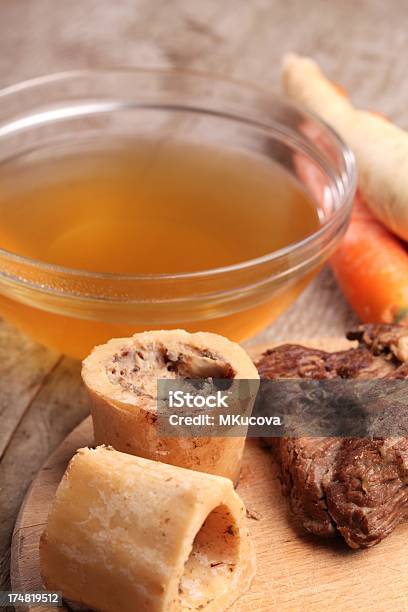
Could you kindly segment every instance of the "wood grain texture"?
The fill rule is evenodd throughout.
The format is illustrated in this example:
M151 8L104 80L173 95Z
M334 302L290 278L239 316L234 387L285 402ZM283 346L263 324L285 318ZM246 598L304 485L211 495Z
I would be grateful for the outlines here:
M36 344L15 330L1 324L0 329L0 379L1 383L0 404L0 416L1 420L0 437L0 460L5 453L12 434L40 390L44 380L58 364L59 356Z
M377 612L393 609L399 611L408 610L408 573L406 569L406 539L408 535L408 524L400 526L390 537L374 548L363 551L351 551L342 540L324 540L302 533L292 522L280 488L279 471L270 454L256 439L247 441L238 493L244 500L249 514L257 517L248 520L248 525L255 543L257 555L257 573L250 590L230 609L236 612L247 612L251 610L289 612L304 610L309 612L336 611L353 612L358 609ZM89 417L72 433L46 463L34 481L21 510L13 537L12 568L12 587L17 590L37 590L41 588L38 546L40 536L44 528L50 503L67 464L78 447L93 444L92 424ZM344 339L329 339L305 343L318 348L337 350L351 346ZM265 347L254 347L252 355L256 357ZM26 608L31 612L36 608Z
M406 78L406 28L408 9L406 0L393 0L392 4L377 0L348 0L341 2L322 0L222 0L120 0L70 0L69 5L51 0L3 0L1 4L0 33L0 87L46 73L76 68L110 66L168 66L204 70L261 84L275 90L279 89L279 68L281 55L290 50L314 56L335 80L344 84L357 104L382 111L402 126L408 127L406 104L408 97L408 82ZM11 528L24 491L41 462L81 417L75 406L82 406L76 366L24 339L5 324L0 323L0 413L2 420L0 431L0 589L8 586L8 565ZM329 271L325 269L287 313L257 338L268 341L305 337L338 335L355 322L355 318L343 300ZM66 393L66 409L44 411L42 427L36 428L38 409L45 384L52 391L47 401L53 405L54 398Z
M7 444L0 463L0 583L3 589L9 587L9 570L11 534L17 514L25 493L32 479L50 453L72 429L78 423L87 415L88 409L80 376L80 364L65 358L59 358L18 335L14 330L1 325L1 338L11 340L7 345L8 352L16 357L21 354L25 356L15 364L11 378L14 383L12 387L4 386L4 379L0 377L1 383L0 397L9 401L8 407L10 411L14 407L8 397L11 393L15 394L21 405L20 418L15 420L13 430L9 429ZM10 422L6 412L1 422ZM43 367L40 375L39 368L46 362L47 368ZM24 396L25 386L31 391Z

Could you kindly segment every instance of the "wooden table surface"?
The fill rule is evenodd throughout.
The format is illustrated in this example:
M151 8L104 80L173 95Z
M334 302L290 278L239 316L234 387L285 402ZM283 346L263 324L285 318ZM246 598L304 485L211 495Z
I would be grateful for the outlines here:
M68 3L51 0L2 0L0 11L0 86L45 73L68 69L112 65L161 66L183 67L206 70L220 75L236 77L278 89L280 57L284 53L292 50L314 56L330 73L332 78L346 86L357 103L384 112L402 126L408 127L408 80L406 76L408 4L403 0L345 0L341 2L322 0L125 0L72 0ZM40 347L0 321L0 590L8 587L10 538L17 513L30 481L48 455L65 436L87 413L87 406L80 380L78 363ZM340 335L356 321L341 296L329 271L325 269L293 306L256 340L268 341L303 337Z

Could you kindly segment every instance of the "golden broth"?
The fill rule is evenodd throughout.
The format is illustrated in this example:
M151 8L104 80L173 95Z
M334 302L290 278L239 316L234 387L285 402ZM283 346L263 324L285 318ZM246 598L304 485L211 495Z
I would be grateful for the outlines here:
M144 140L121 146L80 152L24 163L7 164L0 171L0 248L34 259L66 267L102 273L135 274L188 273L235 264L261 256L300 240L315 231L319 224L316 208L296 182L275 163L260 157L234 153L202 146L171 141L157 142ZM42 342L74 356L81 357L95 344L115 335L127 335L147 326L107 323L64 316L43 310L41 303L24 305L0 295L0 309L7 318ZM261 328L293 300L305 283L304 279L277 299L267 300L261 305L226 316L203 317L202 321L176 321L179 327L217 331L237 340L245 338Z

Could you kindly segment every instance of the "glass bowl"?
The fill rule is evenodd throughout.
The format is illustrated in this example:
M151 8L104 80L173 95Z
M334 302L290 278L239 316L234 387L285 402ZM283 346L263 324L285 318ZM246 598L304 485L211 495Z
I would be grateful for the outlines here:
M22 168L37 156L52 158L57 152L78 150L86 143L100 143L129 136L177 138L264 156L279 164L300 183L316 204L321 224L318 230L304 239L261 257L235 265L191 273L148 275L101 274L43 263L0 248L0 315L43 344L76 358L82 358L95 346L111 337L126 336L140 330L181 327L191 331L204 330L218 332L238 342L250 337L279 315L297 296L333 251L347 228L356 181L354 158L349 149L329 127L314 117L259 88L202 74L177 71L124 69L68 72L39 78L0 91L0 164L17 163Z

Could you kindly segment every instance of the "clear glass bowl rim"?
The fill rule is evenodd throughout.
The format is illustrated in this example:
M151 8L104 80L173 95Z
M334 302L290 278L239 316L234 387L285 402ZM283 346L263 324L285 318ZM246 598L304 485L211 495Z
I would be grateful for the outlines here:
M334 129L314 114L278 95L265 87L239 79L222 77L208 72L182 69L125 67L114 67L110 68L98 68L62 71L28 79L0 89L0 106L2 98L16 95L33 88L42 87L61 81L78 78L84 78L96 75L100 76L118 73L134 75L177 77L182 76L189 78L216 82L237 87L262 94L283 106L312 121L326 131L337 147L343 159L345 171L345 182L342 203L327 222L323 224L318 230L301 240L257 258L244 261L232 265L185 273L141 274L136 275L92 272L83 269L69 268L23 256L0 248L0 256L7 260L37 268L44 272L56 273L68 276L104 280L127 281L187 280L213 276L238 271L276 261L285 257L305 250L326 236L335 225L343 225L344 216L350 211L357 184L357 175L355 159L353 153ZM248 124L254 124L253 119L247 119ZM239 118L245 121L245 117ZM268 126L263 125L265 130Z

